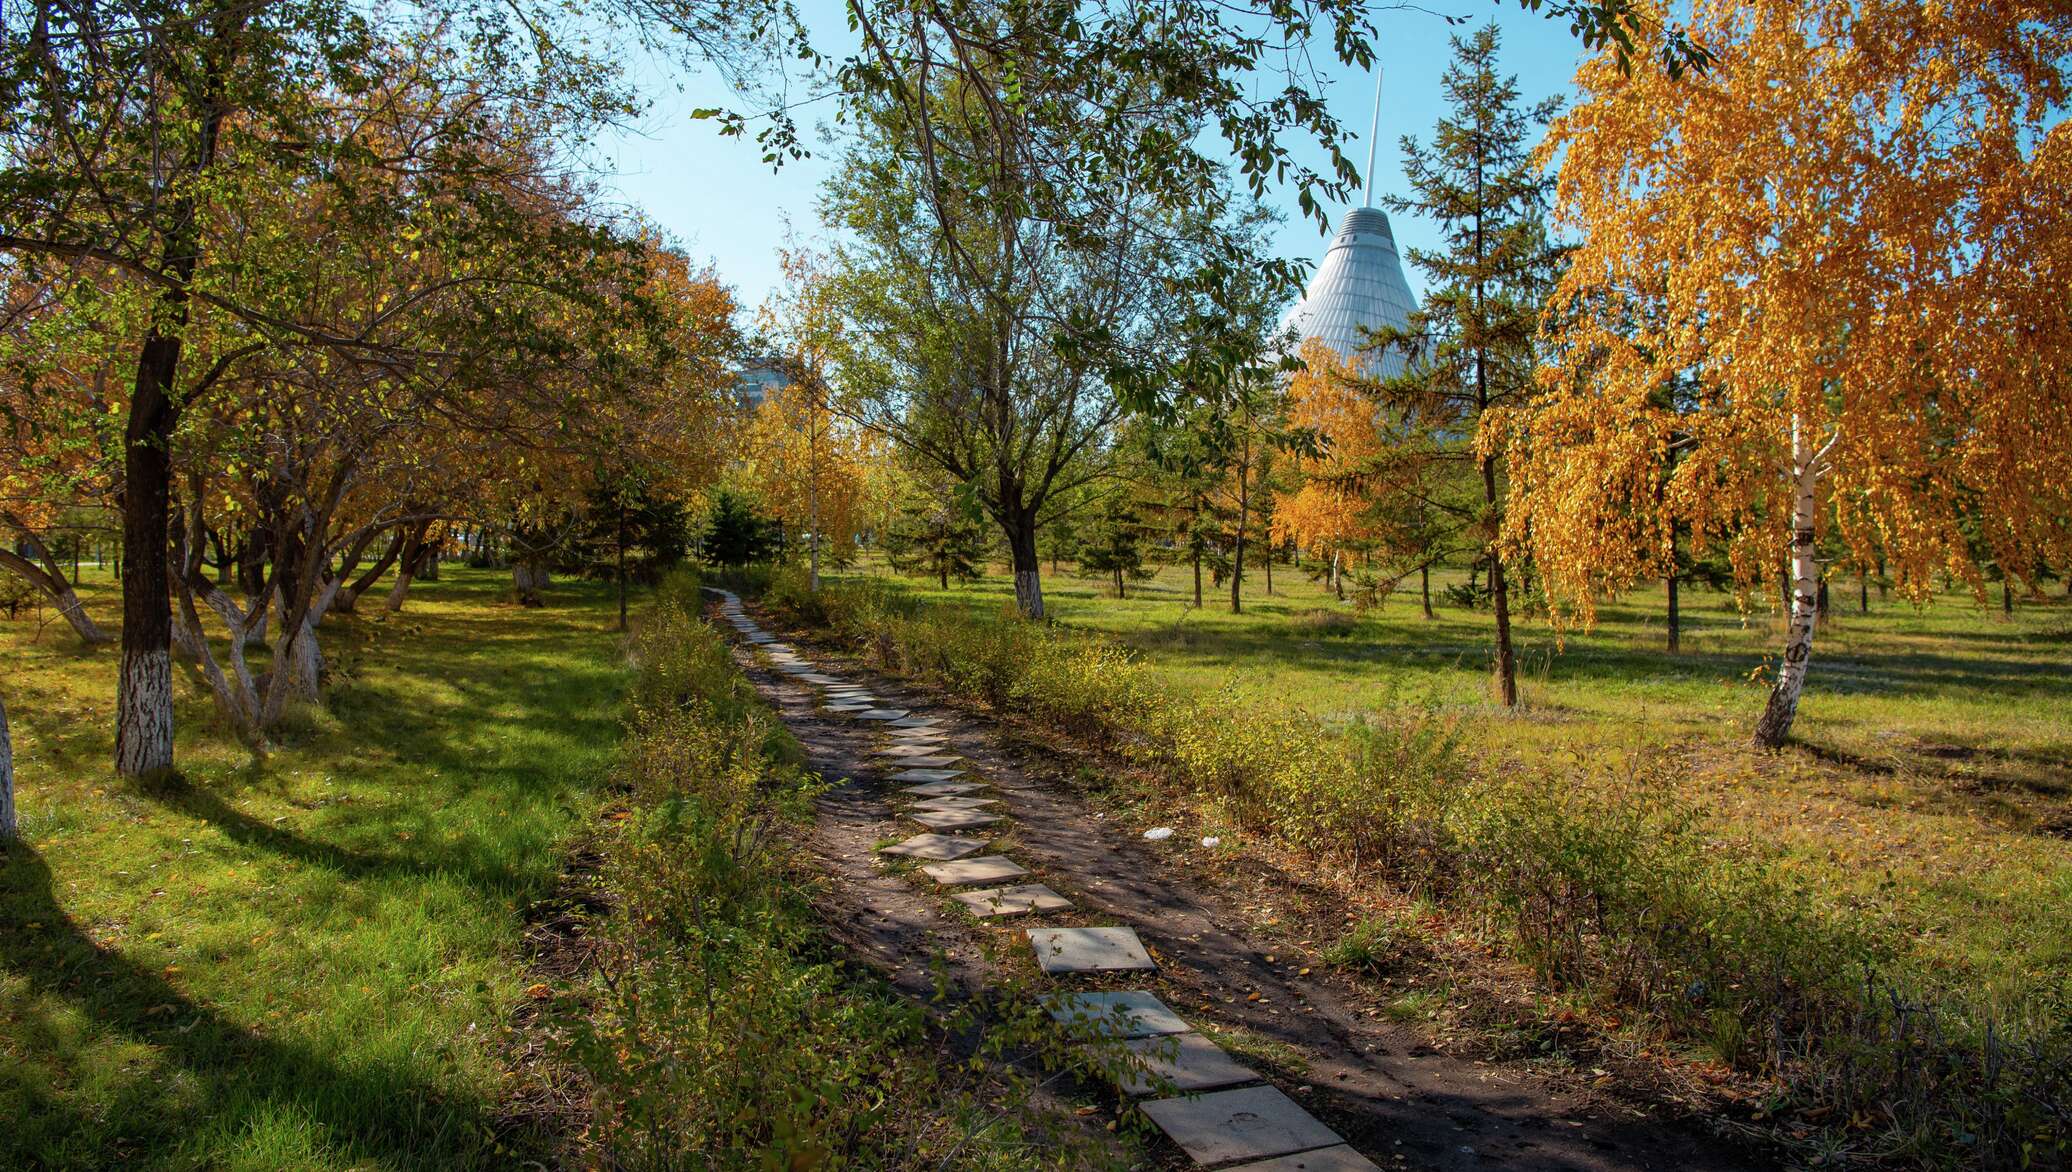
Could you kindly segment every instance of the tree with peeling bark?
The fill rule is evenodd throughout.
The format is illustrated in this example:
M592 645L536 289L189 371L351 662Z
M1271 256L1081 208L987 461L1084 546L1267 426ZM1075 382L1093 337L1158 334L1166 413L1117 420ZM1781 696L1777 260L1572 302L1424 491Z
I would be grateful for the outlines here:
M1601 58L1580 69L1581 103L1554 124L1545 152L1561 160L1556 217L1584 236L1555 294L1544 393L1506 429L1513 469L1506 539L1533 555L1565 617L1588 622L1597 596L1663 573L1680 539L1693 554L1724 547L1745 598L1789 566L1789 627L1754 742L1772 748L1788 739L1808 674L1823 576L1818 543L1829 530L1862 566L1881 558L1903 595L1925 600L1942 574L1969 582L1984 601L1984 573L1965 532L1968 517L1993 564L2032 590L2043 568L2072 556L2072 328L2063 291L2072 285L2072 130L2057 115L2072 92L2072 12L2041 0L1978 8L1920 5L1907 0L1734 3L1704 0L1692 9L1692 35L1715 59L1706 74L1674 84Z

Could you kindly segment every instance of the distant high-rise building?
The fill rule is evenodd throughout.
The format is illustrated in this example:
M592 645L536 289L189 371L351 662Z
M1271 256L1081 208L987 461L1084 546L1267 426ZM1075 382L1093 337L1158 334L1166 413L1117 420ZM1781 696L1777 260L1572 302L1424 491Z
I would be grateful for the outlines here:
M1368 341L1368 331L1383 327L1406 328L1417 303L1408 285L1387 216L1379 208L1363 207L1349 210L1301 299L1282 322L1301 341L1316 337L1348 359L1364 374L1387 379L1404 373L1408 361L1399 346L1361 354Z
M737 404L745 411L753 411L759 408L772 392L790 384L791 380L778 362L773 359L764 358L746 361L737 373L734 389Z

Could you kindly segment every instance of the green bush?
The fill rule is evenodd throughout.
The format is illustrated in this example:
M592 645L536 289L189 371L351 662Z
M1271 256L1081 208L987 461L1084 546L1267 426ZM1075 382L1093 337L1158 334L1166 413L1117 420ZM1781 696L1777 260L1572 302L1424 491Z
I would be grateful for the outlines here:
M1638 756L1619 783L1478 765L1463 758L1453 728L1426 708L1396 720L1333 728L1304 712L1263 707L1226 693L1198 701L1177 696L1123 646L1064 628L985 618L868 583L838 583L813 594L780 574L768 598L803 622L826 626L880 666L1027 716L1114 750L1163 777L1176 798L1203 801L1227 820L1388 880L1481 925L1550 983L1646 1015L1660 1032L1707 1046L1728 1062L1779 1081L1796 1105L1838 1122L1821 1141L1839 1149L1892 1151L1924 1162L2063 1167L2072 1143L2072 1040L2062 1022L2011 1040L1958 991L1936 990L1898 969L1899 950L1874 929L1829 907L1762 855L1727 849L1704 831L1700 815L1648 779L1671 763Z

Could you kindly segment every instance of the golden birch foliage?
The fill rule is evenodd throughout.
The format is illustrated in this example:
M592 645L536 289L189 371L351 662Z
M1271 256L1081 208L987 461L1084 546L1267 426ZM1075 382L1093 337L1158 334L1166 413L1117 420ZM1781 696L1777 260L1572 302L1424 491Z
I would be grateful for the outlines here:
M1305 549L1321 555L1355 541L1369 539L1376 535L1368 516L1371 504L1356 487L1356 474L1380 452L1382 440L1375 405L1361 393L1346 362L1321 341L1309 339L1301 351L1306 367L1292 375L1287 386L1289 428L1310 430L1323 442L1320 454L1303 456L1295 462L1302 482L1298 490L1274 500L1270 532L1276 541L1292 540Z
M1776 573L1791 542L1791 424L1801 418L1814 445L1834 441L1822 466L1821 525L1833 526L1859 565L1883 556L1902 593L1919 599L1944 571L1982 588L1981 553L2022 581L2072 560L2072 326L2072 130L2064 123L2072 8L2039 0L1986 5L1912 0L1698 1L1691 31L1717 58L1711 70L1678 80L1593 59L1578 72L1581 101L1553 125L1544 154L1560 160L1556 221L1583 238L1548 310L1552 356L1536 403L1492 422L1480 442L1512 447L1507 539L1531 550L1553 594L1588 619L1594 595L1663 572L1677 523L1701 546L1725 546L1745 586Z

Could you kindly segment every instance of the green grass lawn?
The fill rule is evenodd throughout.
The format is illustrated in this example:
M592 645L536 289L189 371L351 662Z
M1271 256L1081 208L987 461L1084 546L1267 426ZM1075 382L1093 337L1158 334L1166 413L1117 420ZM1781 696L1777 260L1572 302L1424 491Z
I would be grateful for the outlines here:
M201 685L179 680L179 784L144 793L110 773L116 650L81 651L63 624L0 623L0 682L14 732L23 835L0 869L0 1166L439 1167L504 1164L541 1138L502 1114L509 1083L505 1021L527 988L519 946L524 908L555 882L565 836L593 807L592 789L617 741L624 667L607 587L562 584L542 611L507 605L505 574L446 567L442 581L417 583L404 614L386 617L374 592L360 616L327 620L323 640L336 675L323 709L307 715L266 763L254 765L215 722ZM88 568L87 605L111 630L120 610L107 575Z
M1274 594L1251 572L1243 615L1229 614L1227 591L1205 587L1207 607L1195 611L1187 567L1171 565L1117 600L1108 581L1047 573L1045 595L1057 622L1111 635L1138 649L1183 692L1226 691L1264 706L1289 704L1337 721L1430 705L1457 720L1467 743L1486 767L1538 771L1551 784L1615 785L1635 750L1673 753L1682 791L1726 841L1777 855L1846 913L1889 926L1931 981L1980 993L2006 1013L2060 1021L2072 1008L2072 610L2063 597L2020 605L2011 619L1961 593L1944 594L1922 609L1870 592L1870 613L1859 615L1854 581L1836 583L1834 620L1820 632L1792 749L1776 755L1750 750L1746 739L1766 693L1758 674L1782 644L1782 622L1772 609L1744 616L1729 595L1686 589L1681 653L1667 654L1660 587L1605 605L1596 629L1558 639L1542 616L1518 623L1522 709L1508 714L1489 701L1491 616L1446 604L1436 576L1437 619L1425 621L1413 589L1362 615L1289 566L1276 567ZM952 589L945 600L991 616L1012 604L1011 580L1000 574ZM895 579L922 596L938 596L932 582Z

